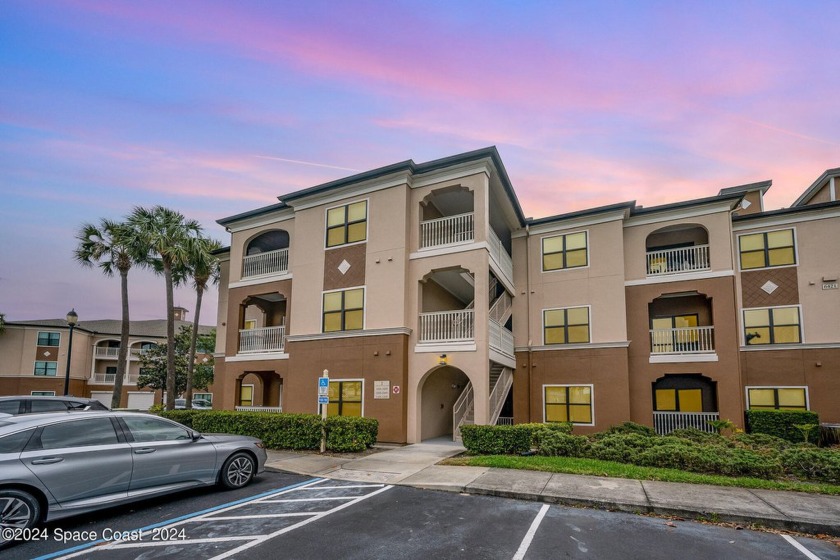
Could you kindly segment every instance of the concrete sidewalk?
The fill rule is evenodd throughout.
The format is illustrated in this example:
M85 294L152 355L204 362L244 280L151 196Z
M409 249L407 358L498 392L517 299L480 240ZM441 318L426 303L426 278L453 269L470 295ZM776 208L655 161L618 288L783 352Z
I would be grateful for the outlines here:
M444 440L433 441L393 448L361 457L342 457L282 451L269 451L268 467L296 473L335 479L405 485L419 488L478 494L639 513L651 513L685 518L751 524L806 533L840 536L840 497L796 492L760 490L703 485L635 480L495 468L436 465L439 461L466 451L461 445Z

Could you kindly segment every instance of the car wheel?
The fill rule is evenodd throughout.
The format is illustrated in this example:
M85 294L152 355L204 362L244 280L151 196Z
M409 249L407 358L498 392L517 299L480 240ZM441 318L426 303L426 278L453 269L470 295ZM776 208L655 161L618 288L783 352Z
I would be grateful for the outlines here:
M25 529L34 526L40 519L41 509L38 500L30 494L19 490L9 489L0 491L0 529L4 529L0 533L0 547L6 544L9 531L5 531L5 529Z
M222 485L230 489L235 489L243 487L249 483L253 478L255 473L255 462L251 456L246 453L240 452L234 454L226 460L222 468L220 478Z

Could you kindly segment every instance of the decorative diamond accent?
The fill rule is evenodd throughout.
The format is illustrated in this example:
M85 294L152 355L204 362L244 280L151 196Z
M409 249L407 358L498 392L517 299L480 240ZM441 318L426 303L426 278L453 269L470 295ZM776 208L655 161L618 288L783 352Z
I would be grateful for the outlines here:
M48 357L52 354L48 351L44 351L43 355L46 357Z
M351 267L350 263L347 262L347 260L344 260L339 264L338 269L342 274L344 276Z
M771 281L768 281L760 288L768 294L772 294L779 286Z

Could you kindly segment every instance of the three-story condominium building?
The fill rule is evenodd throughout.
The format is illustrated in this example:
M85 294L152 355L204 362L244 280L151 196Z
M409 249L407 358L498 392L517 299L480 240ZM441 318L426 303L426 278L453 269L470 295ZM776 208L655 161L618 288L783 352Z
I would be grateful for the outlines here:
M460 424L572 421L585 433L628 420L656 426L661 433L686 425L710 430L708 420L727 418L742 426L746 407L813 408L825 422L840 422L840 409L830 395L840 389L840 291L836 290L840 261L840 207L833 184L840 170L826 171L790 209L764 213L761 201L770 181L724 189L716 196L645 209L630 202L538 219L525 219L496 148L488 148L420 164L406 161L282 196L280 203L219 220L231 233L230 249L222 251L216 366L216 402L226 408L267 408L289 412L317 412L319 375L330 372L328 413L377 417L382 441L413 442L452 433L457 439Z

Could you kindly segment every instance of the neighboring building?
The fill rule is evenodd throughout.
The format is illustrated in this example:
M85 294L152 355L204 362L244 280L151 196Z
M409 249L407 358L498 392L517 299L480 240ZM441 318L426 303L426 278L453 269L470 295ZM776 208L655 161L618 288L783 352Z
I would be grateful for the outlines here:
M0 395L62 395L64 390L69 338L69 328L65 318L27 321L5 321L5 330L0 336ZM117 369L121 326L121 320L79 321L73 331L69 391L71 395L95 398L110 406ZM137 387L136 383L140 373L140 353L149 345L166 344L166 320L130 321L130 330L127 372L123 382L121 407L135 409L146 409L161 400L161 392ZM192 324L185 321L186 309L176 308L176 334L181 326ZM199 395L212 401L212 387ZM215 327L201 326L199 332L208 333Z
M406 161L289 194L273 205L220 220L232 235L230 248L222 252L216 361L217 403L223 407L280 407L289 413L318 411L317 377L329 370L329 414L375 416L382 441L411 442L456 433L461 423L574 421L583 433L628 420L656 426L659 432L690 424L708 430L708 419L723 418L742 426L746 407L810 407L826 422L840 422L840 289L840 208L834 184L840 169L826 171L790 209L764 212L762 199L770 181L724 189L716 196L646 209L629 202L540 219L525 219L496 148L489 148L421 164Z

